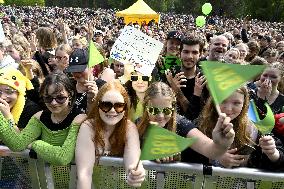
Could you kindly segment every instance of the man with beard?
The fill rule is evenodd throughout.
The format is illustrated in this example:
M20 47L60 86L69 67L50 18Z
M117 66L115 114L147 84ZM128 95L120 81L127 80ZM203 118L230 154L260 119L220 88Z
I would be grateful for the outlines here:
M172 70L167 70L166 74L167 80L169 84L175 92L177 96L177 102L180 107L179 112L181 115L185 115L188 119L192 120L198 117L201 110L204 94L203 89L206 83L205 77L201 74L197 64L202 54L203 47L204 45L202 41L198 38L185 38L182 42L181 46L181 50L180 57L182 62L182 66L175 66Z
M224 56L228 49L229 42L227 38L225 36L221 35L220 35L212 38L209 48L209 57L208 55L207 60L212 61L222 61Z

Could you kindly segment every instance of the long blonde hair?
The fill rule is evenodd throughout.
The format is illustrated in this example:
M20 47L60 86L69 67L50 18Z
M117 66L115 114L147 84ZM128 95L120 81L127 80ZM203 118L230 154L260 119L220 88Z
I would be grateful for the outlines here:
M162 82L155 82L151 84L146 91L144 99L144 103L143 106L144 110L147 110L147 108L146 108L149 103L150 100L159 97L168 97L172 99L172 105L174 109L170 120L169 121L166 125L165 128L173 132L177 131L176 130L176 99L175 94L171 88L166 84ZM138 126L138 130L140 138L141 136L142 138L148 126L150 121L149 118L148 111L144 111L141 121Z
M247 89L244 87L242 87L235 92L237 92L244 95L244 103L240 114L233 120L230 122L233 124L233 128L235 132L235 138L232 147L234 147L238 148L244 145L245 144L250 143L252 142L246 129L249 124L248 115L247 115L249 103L249 95ZM207 136L212 139L212 132L217 122L219 116L215 108L215 106L211 97L210 97L202 111L202 112L198 119L199 120L199 124L198 124L200 131L204 133Z

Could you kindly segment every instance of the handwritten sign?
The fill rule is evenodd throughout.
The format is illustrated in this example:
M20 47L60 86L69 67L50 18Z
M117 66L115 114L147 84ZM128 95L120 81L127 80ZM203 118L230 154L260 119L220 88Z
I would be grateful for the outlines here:
M135 67L138 63L140 65L135 70L140 72L144 75L150 75L154 67L160 53L163 47L163 45L161 42L150 37L138 30L133 27L127 26L122 31L119 37L115 42L111 50L110 57L125 64L131 62Z

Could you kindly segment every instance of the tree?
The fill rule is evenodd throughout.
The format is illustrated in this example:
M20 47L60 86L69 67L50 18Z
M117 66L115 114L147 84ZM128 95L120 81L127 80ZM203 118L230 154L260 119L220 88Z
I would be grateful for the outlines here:
M13 4L20 6L33 6L37 5L41 6L45 6L45 0L6 0L4 5L15 5Z
M261 20L274 21L284 21L284 0L257 0L249 1L251 0L246 0L245 2L247 6L246 7L246 11L247 13L252 15L253 18L256 18Z

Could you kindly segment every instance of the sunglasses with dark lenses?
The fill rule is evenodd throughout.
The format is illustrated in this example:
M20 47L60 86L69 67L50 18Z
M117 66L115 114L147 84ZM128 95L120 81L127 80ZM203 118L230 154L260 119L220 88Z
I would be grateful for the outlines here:
M168 107L164 108L152 107L147 107L149 113L153 115L157 115L161 113L165 114L163 115L168 115L172 114L172 113L174 109L175 108L170 107L172 108Z
M64 104L68 98L69 97L63 96L58 96L54 97L50 96L44 96L43 99L44 103L50 103L54 100L59 104Z
M150 81L150 77L148 76L144 76L132 75L131 77L131 81L136 81L140 80L145 81Z
M106 113L110 111L113 107L117 113L121 113L125 110L126 106L126 103L115 103L113 104L112 102L100 101L99 103L99 107L102 111Z

